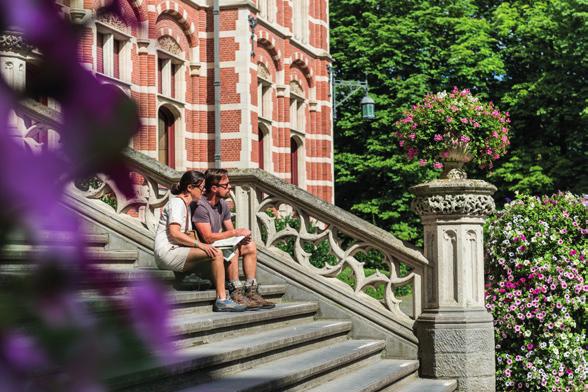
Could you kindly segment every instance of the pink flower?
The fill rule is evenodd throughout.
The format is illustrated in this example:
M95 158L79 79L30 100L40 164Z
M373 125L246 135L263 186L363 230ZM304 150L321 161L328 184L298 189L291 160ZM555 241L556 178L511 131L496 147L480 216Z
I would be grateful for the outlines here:
M476 122L474 122L473 125L474 128L479 128L480 126L480 124Z
M486 154L491 156L492 154L493 156L493 150L491 148L487 148L486 150Z
M447 123L451 123L453 120L453 118L448 116L447 118L446 116L446 121Z
M434 168L437 169L441 169L443 168L443 164L439 162L435 162L433 165Z
M435 134L434 137L434 141L438 142L443 140L443 136L440 134Z
M471 140L470 139L468 136L462 135L461 135L459 139L462 143L467 143Z
M449 152L448 151L445 151L441 152L440 156L443 158L447 158L449 156Z
M399 146L402 147L403 147L405 142L402 140L400 141L399 142Z
M416 136L416 134L414 133L412 133L408 135L408 138L412 140L415 140Z
M461 118L460 121L465 124L468 124L468 119L466 118Z
M419 166L421 166L421 167L426 165L427 163L427 161L423 159L420 159L419 162Z

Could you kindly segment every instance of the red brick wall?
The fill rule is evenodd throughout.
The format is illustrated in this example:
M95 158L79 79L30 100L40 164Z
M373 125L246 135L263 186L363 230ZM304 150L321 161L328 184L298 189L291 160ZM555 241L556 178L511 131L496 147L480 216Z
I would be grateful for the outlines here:
M280 26L277 30L260 20L254 31L256 39L251 57L251 32L248 27L247 16L256 16L255 11L244 4L221 9L221 99L222 161L231 166L258 167L258 148L256 141L258 136L257 99L257 64L263 62L270 72L273 86L272 94L271 162L265 162L265 168L287 181L291 176L290 157L290 110L289 85L292 80L298 80L304 89L306 126L304 138L305 165L306 190L328 201L333 201L332 128L329 89L327 78L328 53L327 0L308 0L308 44L299 44L278 32L292 29L292 9L288 0L274 0L277 8L274 23ZM144 0L139 7L133 6L134 0L124 7L124 13L146 22L147 37L138 37L141 29L133 25L132 33L137 38L149 38L149 44L132 41L131 95L138 103L143 124L139 133L133 140L134 148L157 156L157 109L163 101L157 95L157 39L169 30L182 49L184 58L185 102L175 105L181 116L185 151L176 151L176 156L185 157L184 166L205 169L214 163L214 148L213 22L211 7L200 8L186 1ZM88 29L82 36L79 59L93 67L95 38L94 33ZM98 0L84 0L84 7L95 10ZM241 140L243 129L251 132L248 143ZM249 83L249 87L243 87L242 83ZM195 68L192 75L190 64Z

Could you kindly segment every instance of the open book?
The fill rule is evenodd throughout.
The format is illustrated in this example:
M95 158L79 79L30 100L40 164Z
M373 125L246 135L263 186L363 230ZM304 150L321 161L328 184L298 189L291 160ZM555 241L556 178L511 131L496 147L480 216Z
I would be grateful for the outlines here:
M228 262L234 257L238 244L246 237L242 236L236 236L216 241L210 245L214 247L220 249L223 253L224 261Z

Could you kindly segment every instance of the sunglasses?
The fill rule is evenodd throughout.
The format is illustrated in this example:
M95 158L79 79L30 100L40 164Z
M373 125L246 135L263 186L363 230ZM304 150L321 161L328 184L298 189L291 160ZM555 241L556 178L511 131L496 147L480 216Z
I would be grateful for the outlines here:
M224 184L217 184L216 186L221 188L226 189L230 186L230 183L226 183Z

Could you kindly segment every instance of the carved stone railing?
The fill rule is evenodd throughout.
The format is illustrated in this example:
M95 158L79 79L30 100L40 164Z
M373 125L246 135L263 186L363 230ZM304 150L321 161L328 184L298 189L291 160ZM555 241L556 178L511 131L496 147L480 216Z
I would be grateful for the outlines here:
M297 264L308 273L318 275L338 286L346 288L349 295L358 295L361 302L369 301L383 312L390 312L398 322L410 328L421 312L423 297L422 281L428 261L419 250L405 244L387 232L359 218L259 169L230 170L230 177L233 188L232 196L237 226L249 228L258 244L277 255L282 261ZM167 167L141 153L128 149L125 153L136 192L135 196L129 199L119 192L111 179L103 175L70 185L68 191L77 197L106 208L123 220L140 228L144 232L154 234L161 208L169 201L171 185L179 180L181 173ZM56 112L33 105L24 107L25 112L32 111L36 120L49 126L57 126ZM372 297L377 288L379 295L378 301ZM409 307L403 301L411 303Z

